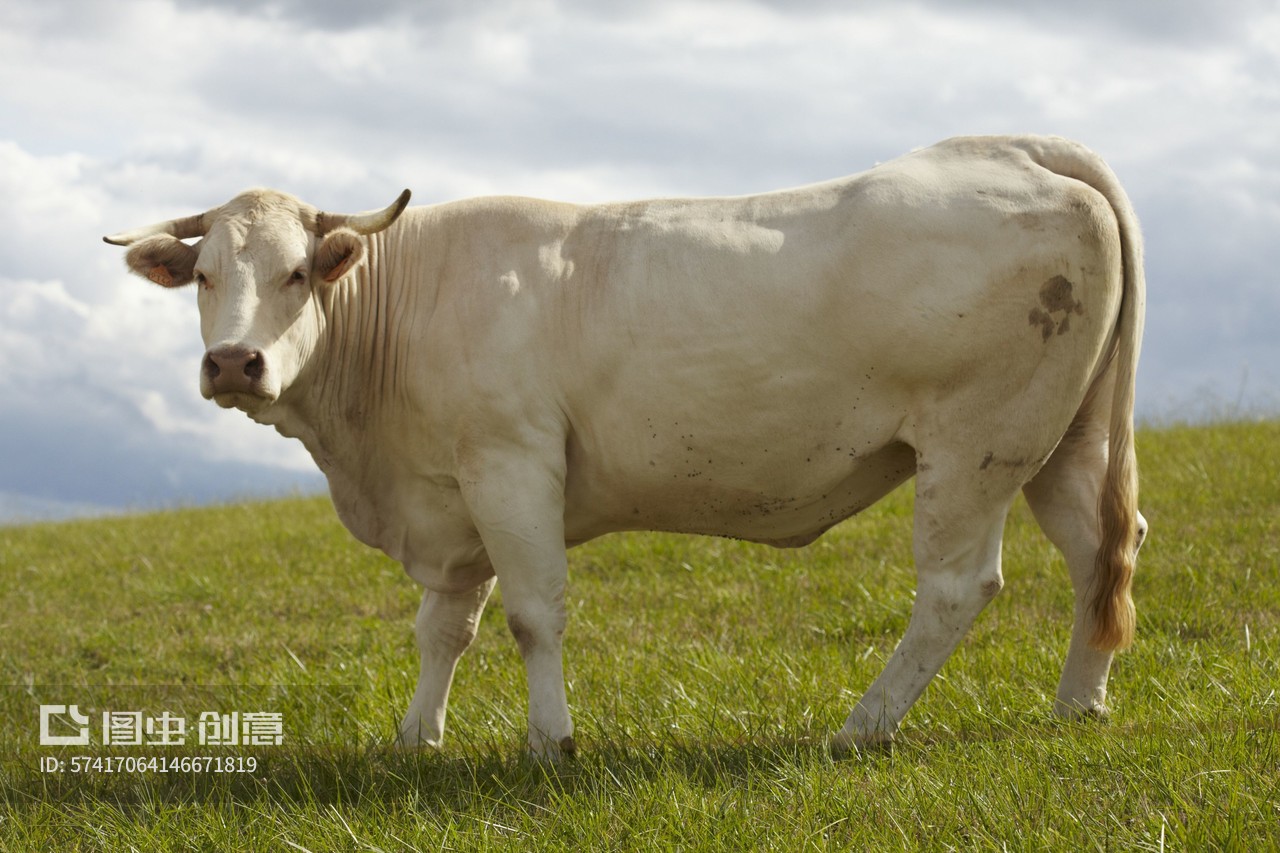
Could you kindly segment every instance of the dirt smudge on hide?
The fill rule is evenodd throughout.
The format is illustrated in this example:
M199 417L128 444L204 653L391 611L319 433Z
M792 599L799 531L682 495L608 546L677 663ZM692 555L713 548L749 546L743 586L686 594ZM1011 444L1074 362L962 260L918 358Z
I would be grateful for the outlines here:
M987 451L984 456L977 470L984 471L993 466L1000 468L1011 469L1020 469L1026 466L1028 462L1027 458L1023 456L1011 457L1005 458L996 456L993 451Z
M1044 282L1039 291L1040 306L1033 307L1028 314L1029 325L1039 327L1043 341L1047 342L1054 334L1061 335L1070 330L1070 318L1072 314L1083 315L1084 311L1082 303L1074 298L1074 284L1062 275L1057 275Z

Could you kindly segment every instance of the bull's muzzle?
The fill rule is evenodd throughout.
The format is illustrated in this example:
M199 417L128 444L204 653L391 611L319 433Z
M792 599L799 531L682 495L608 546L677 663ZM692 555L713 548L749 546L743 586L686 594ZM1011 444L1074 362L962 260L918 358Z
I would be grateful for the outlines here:
M263 381L266 370L265 355L259 350L233 346L211 348L206 354L202 364L203 389L206 397L218 397L225 394L243 394L255 397L264 396L265 390Z

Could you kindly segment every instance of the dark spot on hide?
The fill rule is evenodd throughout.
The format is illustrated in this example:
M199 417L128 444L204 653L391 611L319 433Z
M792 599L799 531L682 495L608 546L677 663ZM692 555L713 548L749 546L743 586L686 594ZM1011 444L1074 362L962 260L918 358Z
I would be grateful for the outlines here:
M1041 287L1039 293L1040 307L1034 307L1029 311L1028 321L1031 326L1039 326L1043 341L1047 341L1055 334L1062 335L1069 331L1071 314L1084 315L1083 304L1074 298L1074 285L1063 276L1057 275L1046 281Z
M1051 316L1039 308L1033 308L1028 315L1029 324L1034 326L1039 325L1041 328L1042 340L1047 341L1053 335L1055 324Z
M1080 303L1073 298L1073 284L1063 276L1057 275L1045 282L1040 289L1040 300L1043 306L1050 312L1060 311L1082 313Z
M979 470L985 470L989 467L993 460L994 456L993 452L987 452L980 465Z

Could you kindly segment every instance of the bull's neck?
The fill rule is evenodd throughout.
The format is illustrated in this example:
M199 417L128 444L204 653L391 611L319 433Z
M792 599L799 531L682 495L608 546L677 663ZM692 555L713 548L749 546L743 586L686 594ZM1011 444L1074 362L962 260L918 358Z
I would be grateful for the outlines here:
M299 435L326 474L341 456L360 455L360 445L371 440L381 440L385 419L421 407L425 402L414 397L415 349L423 339L435 303L435 289L429 266L413 260L420 255L426 227L410 210L391 230L364 237L365 260L318 299L318 336L300 384L298 399L290 403L301 426Z

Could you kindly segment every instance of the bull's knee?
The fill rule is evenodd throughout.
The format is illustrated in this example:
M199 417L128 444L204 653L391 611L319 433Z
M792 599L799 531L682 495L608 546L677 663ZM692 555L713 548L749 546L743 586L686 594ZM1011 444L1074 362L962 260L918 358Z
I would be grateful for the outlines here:
M449 614L424 612L424 618L420 618L415 628L419 649L422 654L439 654L448 659L457 659L468 649L477 636L479 621L478 617L472 619L469 614L451 617Z
M426 640L427 644L452 656L460 657L470 646L477 636L477 626L469 623L461 625L436 625L426 632Z
M526 657L537 648L547 646L558 646L562 639L565 626L565 619L562 613L551 613L532 611L509 611L507 615L507 624L521 654Z
M424 652L439 653L454 659L461 656L474 640L477 635L482 614L494 581L490 579L471 590L461 593L442 593L431 590L426 590L415 620L415 631L420 650Z

